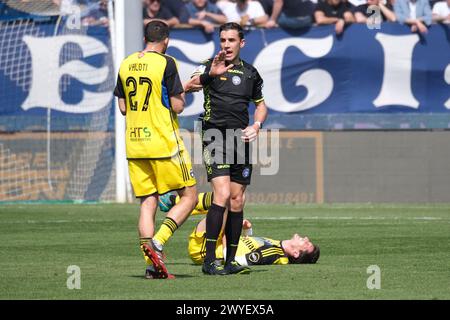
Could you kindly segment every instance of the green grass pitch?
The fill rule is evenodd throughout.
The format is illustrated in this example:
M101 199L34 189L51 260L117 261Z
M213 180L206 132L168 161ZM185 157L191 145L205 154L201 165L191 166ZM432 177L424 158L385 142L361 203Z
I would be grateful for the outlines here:
M450 299L450 205L301 205L246 205L246 217L253 222L254 234L279 239L286 239L296 232L307 235L321 247L321 257L316 265L254 266L252 274L217 277L202 275L200 266L193 265L187 254L187 237L201 217L190 217L165 247L168 269L178 277L174 280L144 280L144 261L138 248L137 227L138 205L96 204L8 204L0 206L0 299L162 299L179 300L202 299L298 300L303 299ZM69 275L66 270L72 264L81 268L81 289L68 290L66 283ZM369 290L366 282L371 275L366 269L376 264L381 270L381 288ZM161 222L164 215L158 212L157 221Z

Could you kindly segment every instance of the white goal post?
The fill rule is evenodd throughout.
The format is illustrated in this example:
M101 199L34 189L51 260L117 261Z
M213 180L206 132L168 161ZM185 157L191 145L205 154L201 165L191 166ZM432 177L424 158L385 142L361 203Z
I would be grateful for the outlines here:
M143 27L142 4L141 0L115 0L113 25L111 25L111 33L116 73L117 74L121 63L126 56L132 53L143 49ZM116 166L116 201L121 203L132 201L132 193L129 179L125 149L125 122L124 118L121 114L117 105L117 99L115 99L115 140L116 156L115 160ZM112 0L110 0L110 12L113 6Z

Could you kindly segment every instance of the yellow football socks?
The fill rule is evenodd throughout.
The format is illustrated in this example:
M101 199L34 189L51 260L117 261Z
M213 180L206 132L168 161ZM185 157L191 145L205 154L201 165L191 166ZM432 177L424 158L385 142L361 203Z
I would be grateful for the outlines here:
M198 203L196 207L195 206L195 210L202 211L208 211L211 206L212 201L213 197L213 193L211 192L208 192L204 193L200 193L198 196Z
M178 226L176 222L172 219L170 217L166 217L163 222L163 223L156 234L153 239L157 241L162 247L178 228Z
M191 214L192 215L206 214L210 207L213 200L213 192L207 192L205 193L199 193L198 196L198 202L196 206ZM180 198L178 195L175 200L175 204L179 202Z

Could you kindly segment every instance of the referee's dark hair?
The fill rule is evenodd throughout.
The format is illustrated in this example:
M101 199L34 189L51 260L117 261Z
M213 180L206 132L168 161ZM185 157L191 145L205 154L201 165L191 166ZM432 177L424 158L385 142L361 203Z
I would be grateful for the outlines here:
M243 29L240 24L233 22L229 22L221 25L219 31L219 35L222 31L233 30L237 30L239 35L240 40L244 39L244 34Z
M148 23L145 27L145 38L146 42L157 43L158 43L169 37L169 27L165 22L157 20L153 20Z

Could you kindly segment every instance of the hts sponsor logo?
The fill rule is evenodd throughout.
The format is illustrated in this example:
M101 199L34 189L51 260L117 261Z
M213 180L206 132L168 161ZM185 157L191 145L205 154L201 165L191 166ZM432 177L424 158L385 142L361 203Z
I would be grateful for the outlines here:
M130 139L151 138L151 132L149 128L147 127L132 127L130 128L129 129L129 135Z

